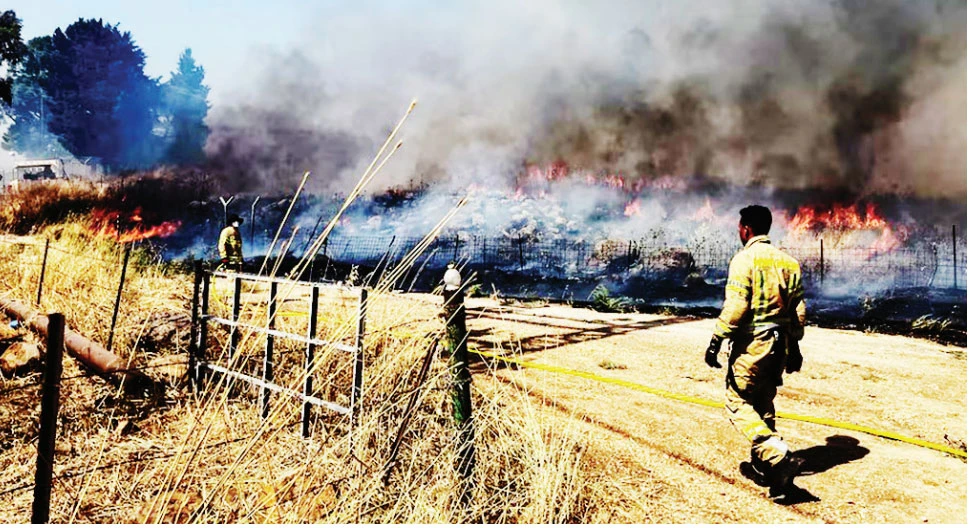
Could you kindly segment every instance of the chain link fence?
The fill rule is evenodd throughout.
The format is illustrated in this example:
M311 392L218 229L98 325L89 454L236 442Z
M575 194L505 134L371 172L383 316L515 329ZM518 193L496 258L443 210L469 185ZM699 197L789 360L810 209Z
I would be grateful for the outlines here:
M418 273L428 270L442 270L449 261L456 261L468 267L536 277L593 280L610 275L639 275L647 278L697 277L709 284L724 284L729 262L740 247L720 244L689 246L677 246L654 243L649 240L541 240L525 238L443 236L436 240L416 263ZM868 291L914 288L948 288L967 289L967 248L963 240L955 246L948 240L886 251L855 247L832 248L819 246L782 248L802 264L805 287L818 293L837 293L841 290ZM333 235L321 252L334 261L382 270L393 267L421 239L406 237Z

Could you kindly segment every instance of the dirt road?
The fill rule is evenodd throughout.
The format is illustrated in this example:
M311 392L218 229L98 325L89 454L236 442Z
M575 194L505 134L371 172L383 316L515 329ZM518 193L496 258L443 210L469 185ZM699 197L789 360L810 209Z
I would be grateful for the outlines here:
M809 461L795 483L806 492L790 504L774 504L763 490L739 475L738 462L749 457L747 441L731 427L723 410L681 402L598 381L543 370L479 366L474 383L525 387L548 418L583 433L591 440L584 470L588 485L609 489L617 504L600 522L741 522L966 523L967 483L965 460L929 449L860 433L784 419L777 426L790 445ZM967 375L965 349L911 338L809 327L801 345L806 359L802 372L787 376L776 401L778 411L849 422L964 449L966 438L966 403ZM491 299L468 299L472 348L626 381L681 394L722 402L725 372L707 368L702 359L714 321L646 314L606 314L563 306L502 305Z

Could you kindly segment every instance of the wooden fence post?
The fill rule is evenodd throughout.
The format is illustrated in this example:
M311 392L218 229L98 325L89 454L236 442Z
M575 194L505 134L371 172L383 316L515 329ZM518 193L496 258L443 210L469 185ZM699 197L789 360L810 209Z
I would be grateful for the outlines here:
M262 370L264 382L273 382L273 356L274 336L267 332L266 339L266 344ZM271 282L269 291L267 328L272 331L275 326L275 320L277 308L277 282ZM265 420L269 416L270 406L270 390L266 385L261 390L261 419Z
M468 500L468 493L471 488L470 484L474 463L474 429L472 419L471 390L471 376L468 365L468 359L466 317L463 292L459 290L444 290L444 315L446 319L446 349L450 355L450 369L452 376L452 390L453 418L458 430L456 445L458 456L456 466L463 483L461 497L464 502Z
M261 196L257 196L251 205L250 228L249 238L250 238L250 250L251 252L255 251L254 244L255 215L255 208L257 203L261 198Z
M313 377L311 371L313 366L315 347L314 341L317 337L318 300L319 294L319 286L313 285L311 292L308 326L308 341L305 353L305 374L303 394L306 397L310 396L312 392ZM301 422L301 433L302 437L306 438L310 436L310 421L311 403L305 399L302 403Z
M31 521L32 524L45 524L49 522L54 458L62 365L65 319L61 313L53 313L48 316L47 352L45 362L45 369L42 386L40 428Z
M112 318L109 335L106 348L110 351L112 350L113 337L114 335L121 298L126 276L127 270L132 244L126 245L123 260L123 265L120 277Z
M208 272L204 272L202 279L202 297L200 303L199 332L198 337L198 343L196 347L196 360L197 364L194 371L191 374L195 379L194 387L198 389L201 384L202 378L202 371L198 365L198 361L206 361L206 354L208 343L208 317L209 313L210 281L211 277Z
M521 234L516 241L518 241L519 255L519 267L521 271L524 265L523 248L523 238Z
M237 275L234 279L234 286L232 306L232 321L237 324L239 321L241 306L241 301L242 279ZM229 349L229 357L231 361L235 354L240 338L240 333L237 325L235 323L231 330Z
M36 303L39 307L41 303L43 286L46 270L46 266L50 242L49 237L45 242L44 252L42 262L42 266L39 279Z
M953 289L957 289L957 238L956 225L952 224L952 238L953 260Z
M820 251L819 274L819 286L822 287L823 285L825 271L824 256L824 242L822 238L820 240Z
M355 344L356 349L353 370L353 382L351 398L351 423L353 429L360 419L363 378L364 356L364 342L366 323L366 309L368 294L367 289L361 288L358 313L358 323Z
M195 373L197 361L199 328L200 317L199 312L199 298L202 281L203 270L201 261L197 260L194 264L193 290L191 306L190 341L189 339L187 373L189 385L191 389L195 389Z
M330 265L330 260L327 255L328 243L328 238L325 238L323 242L322 252L324 256L325 260L325 268L322 276L321 277L321 282L326 282L329 269Z

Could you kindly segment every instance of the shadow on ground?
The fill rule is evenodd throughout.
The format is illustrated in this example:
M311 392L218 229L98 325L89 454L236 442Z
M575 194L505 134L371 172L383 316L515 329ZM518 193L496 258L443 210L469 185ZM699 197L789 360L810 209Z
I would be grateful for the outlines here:
M856 438L842 435L834 435L827 438L825 444L804 449L793 452L793 456L803 459L798 476L807 476L822 473L834 467L861 459L871 451L861 445ZM793 484L782 498L775 500L776 504L791 505L817 501L821 500L808 491Z
M834 435L827 438L825 444L795 451L793 455L804 459L799 475L806 476L824 472L834 467L860 459L867 455L870 451L861 445L857 439L849 436L839 435Z

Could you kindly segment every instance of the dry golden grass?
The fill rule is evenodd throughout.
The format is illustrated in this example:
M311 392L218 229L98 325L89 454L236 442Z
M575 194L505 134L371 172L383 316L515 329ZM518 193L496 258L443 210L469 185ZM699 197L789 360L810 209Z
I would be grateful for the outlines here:
M131 400L98 378L87 378L72 359L65 359L65 377L83 376L63 383L59 436L51 517L54 522L533 522L586 521L596 500L582 495L581 459L586 449L584 435L543 418L524 395L496 384L474 386L474 419L476 430L476 469L469 504L461 505L454 463L456 456L447 358L437 357L427 380L418 388L421 400L410 421L399 457L386 485L380 478L431 336L443 326L436 301L400 297L379 289L369 298L364 385L359 426L350 432L348 418L315 409L312 439L299 438L299 402L275 394L269 420L260 422L256 390L214 382L195 395L183 385L185 366L145 371L172 384L162 400ZM25 245L0 244L0 287L5 297L34 300L45 238L52 240L41 310L64 312L71 327L105 344L122 254L114 239L90 236L82 219L44 228ZM185 328L161 349L145 349L144 338L161 315L188 312L192 277L152 264L150 254L136 249L129 268L113 351L136 367L184 360L188 340ZM36 388L0 394L0 408L11 428L3 439L0 493L32 483L38 409ZM314 367L315 395L349 406L352 359L345 353L319 346ZM357 292L326 288L322 294L319 338L353 343ZM281 286L278 303L277 329L305 333L308 292ZM299 391L302 379L303 347L277 338L275 343L277 383ZM262 336L244 332L234 366L258 376L265 342ZM261 326L266 320L266 287L246 289L242 321ZM7 494L2 522L22 522L29 517L31 493L29 487ZM228 332L212 325L209 358L225 363ZM230 291L225 281L216 280L212 294L212 312L228 315ZM0 392L40 380L38 376L3 382Z

